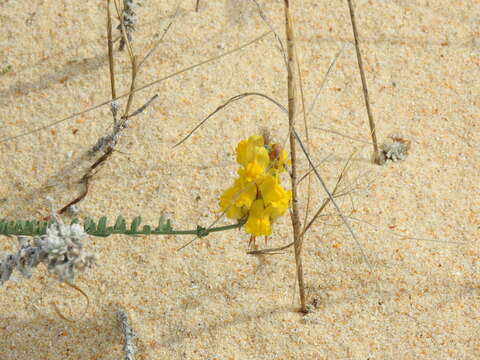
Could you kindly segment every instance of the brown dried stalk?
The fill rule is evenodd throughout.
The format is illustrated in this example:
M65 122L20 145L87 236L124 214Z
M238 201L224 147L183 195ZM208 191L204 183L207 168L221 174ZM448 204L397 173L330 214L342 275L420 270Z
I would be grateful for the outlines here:
M287 45L288 65L287 67L288 71L288 103L289 133L291 166L292 200L292 210L291 214L294 242L294 248L297 277L299 288L300 300L301 306L300 311L306 314L305 286L304 284L302 258L301 257L302 246L301 223L299 217L298 203L297 184L296 142L294 134L294 122L296 107L294 73L294 63L295 59L294 50L294 36L292 20L290 13L290 7L289 0L284 0Z
M377 140L375 124L371 110L368 91L364 69L360 50L359 46L358 33L356 25L354 9L352 2L352 0L347 0L348 2L349 9L353 32L358 65L362 83L363 89L364 98L366 106L369 122L370 129L372 140L374 153L373 158L374 163L380 164L380 157Z
M59 210L59 214L64 213L68 209L82 200L87 196L89 189L89 180L93 177L95 169L108 160L112 154L116 142L114 141L108 143L104 154L97 159L86 171L78 183L84 183L84 189L82 193ZM116 111L112 111L114 123L114 128L121 129L125 127L135 91L135 81L137 72L136 59L132 49L131 45L127 36L123 22L123 18L119 16L123 30L122 34L126 43L131 61L132 72L130 90L124 114L121 118L121 122L119 125L118 121ZM115 83L114 62L113 51L112 28L110 5L111 0L107 0L107 32L108 54L112 102L117 99ZM118 14L120 14L117 2L113 0Z
M113 51L112 28L111 16L110 5L111 0L107 0L107 32L108 50L109 66L111 86L112 100L116 99L116 93L114 65ZM113 120L116 122L116 119Z

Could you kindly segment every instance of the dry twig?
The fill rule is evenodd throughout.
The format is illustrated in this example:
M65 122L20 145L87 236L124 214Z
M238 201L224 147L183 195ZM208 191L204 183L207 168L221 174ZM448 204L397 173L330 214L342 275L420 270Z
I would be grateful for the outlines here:
M354 9L352 2L352 0L347 0L348 2L349 9L354 38L358 65L361 77L362 84L365 103L367 111L374 152L373 155L373 160L375 164L380 164L380 157L377 140L376 133L375 124L371 110L367 85L361 54L359 46L358 33L356 25Z
M294 36L292 19L290 13L290 7L289 0L284 0L284 4L286 28L287 45L288 65L288 103L289 133L291 166L292 202L292 210L291 214L294 240L294 248L297 277L299 288L301 308L300 311L306 314L305 288L303 274L303 268L301 255L302 247L301 224L299 217L297 186L297 170L296 147L294 132L294 123L296 107L294 71L295 54L294 51Z
M134 341L136 336L131 327L129 321L127 312L123 309L119 309L117 313L118 318L121 323L123 335L124 335L124 344L123 349L125 353L124 360L135 360L136 347Z

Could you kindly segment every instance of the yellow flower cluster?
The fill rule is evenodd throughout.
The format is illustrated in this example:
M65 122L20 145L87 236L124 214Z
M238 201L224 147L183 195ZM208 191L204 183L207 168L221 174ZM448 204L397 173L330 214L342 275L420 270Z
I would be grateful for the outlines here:
M227 217L234 219L248 218L245 224L245 231L253 236L268 236L272 233L271 225L274 220L285 213L288 207L292 196L291 191L287 191L279 184L279 175L284 169L286 154L278 144L265 144L263 136L254 136L240 142L236 149L236 158L241 167L238 171L239 176L235 181L234 185L226 190L220 198L220 209L225 212Z

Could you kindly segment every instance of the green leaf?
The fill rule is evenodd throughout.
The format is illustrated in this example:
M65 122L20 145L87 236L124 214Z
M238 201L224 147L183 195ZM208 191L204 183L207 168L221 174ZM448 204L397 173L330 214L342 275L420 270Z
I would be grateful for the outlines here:
M131 232L136 233L137 231L137 229L141 222L141 218L142 217L138 216L134 218L131 225Z
M240 227L244 223L246 219L241 219L237 225L233 225L210 229L198 226L195 230L173 230L170 219L167 219L165 215L161 214L157 227L154 231L150 225L143 225L140 231L141 217L138 216L133 219L129 229L127 229L127 224L125 220L122 216L118 216L115 222L114 226L107 226L108 222L106 217L102 216L97 223L91 218L84 219L83 226L85 232L93 236L106 237L114 233L124 234L132 236L157 234L155 235L175 234L182 235L195 234L201 237L206 236L213 231L222 231ZM17 235L36 236L46 234L46 229L56 223L56 219L52 218L48 221L40 221L36 220L28 221L19 220L15 221L10 221L6 219L0 219L0 235L13 236ZM74 218L70 224L76 224L80 223L79 218Z
M115 232L124 233L125 233L126 229L126 222L124 218L121 215L117 217L114 227Z
M92 218L87 218L84 223L84 228L85 232L90 233L95 231L95 223Z
M14 234L15 234L15 222L13 221L11 221L7 223L7 233Z
M105 234L106 232L107 217L106 216L102 216L99 220L97 227L97 231L100 233Z
M34 222L32 221L26 221L25 227L24 230L26 233L33 233L34 231Z
M171 224L169 219L166 220L166 218L164 214L162 214L159 219L159 223L158 226L155 231L162 233L165 232L171 232L172 230Z
M142 231L142 233L146 235L150 235L151 233L151 227L148 225L144 225Z
M36 219L33 223L33 234L36 235L40 234L41 228L41 222L37 220Z
M163 214L162 213L159 219L158 226L156 230L161 231L161 230L165 223L165 215Z
M25 228L26 222L24 221L18 220L20 221L17 221L15 228L16 233L19 234L23 234Z

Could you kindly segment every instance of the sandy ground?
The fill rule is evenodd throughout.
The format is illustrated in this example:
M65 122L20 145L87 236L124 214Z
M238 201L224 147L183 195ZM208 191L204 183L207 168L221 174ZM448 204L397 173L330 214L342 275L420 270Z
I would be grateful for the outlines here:
M310 110L311 153L316 162L326 158L319 169L331 188L350 153L357 150L346 186L356 184L354 193L338 201L350 221L371 264L369 269L358 247L330 207L305 239L304 264L309 304L313 312L305 317L296 312L298 300L292 251L264 258L247 255L248 235L238 231L216 233L180 251L175 251L192 237L128 237L88 238L86 248L98 255L98 266L80 275L75 281L89 296L92 304L82 319L85 298L51 278L42 267L30 278L4 284L0 290L0 359L121 359L123 339L115 311L126 308L137 336L139 359L480 359L480 328L479 221L480 6L477 1L460 0L448 6L441 0L356 1L356 9L369 88L380 141L398 133L411 140L412 146L408 160L380 167L369 163L371 148L365 144L318 129L330 129L368 142L368 129L346 1L294 1L293 5L306 104ZM141 213L145 223L155 224L161 212L168 215L177 229L207 226L216 218L220 193L233 181L236 169L233 153L237 142L267 126L278 141L285 141L287 117L270 103L260 98L245 98L216 115L180 148L171 149L193 126L230 97L243 92L262 92L286 105L286 75L283 61L272 33L244 49L151 86L135 95L133 108L137 108L155 94L160 96L143 114L132 119L114 154L92 181L88 196L80 204L80 217L123 216L130 219ZM0 67L7 70L0 77L0 218L37 220L49 214L46 195L63 206L79 194L82 188L72 183L86 166L80 158L111 127L111 116L106 105L29 135L10 138L49 124L108 100L110 87L106 49L106 6L97 1L0 1ZM236 0L200 1L200 12L194 12L195 0L184 0L165 39L139 71L138 84L145 84L240 46L270 30L251 2ZM143 1L133 45L138 56L146 54L166 28L176 7L176 1ZM283 39L283 11L281 1L258 1L273 27ZM291 241L290 221L286 216L277 223L267 246L280 246ZM128 90L130 73L127 54L115 52L119 93ZM326 196L313 178L313 208L318 207ZM65 315L80 320L70 323L57 316L51 304L55 300ZM0 251L15 251L16 239L2 238ZM320 94L320 85L334 56L342 51ZM303 214L307 187L305 181L301 186ZM302 174L308 167L303 157L299 163Z

